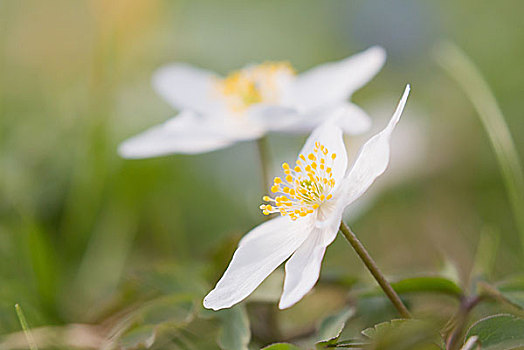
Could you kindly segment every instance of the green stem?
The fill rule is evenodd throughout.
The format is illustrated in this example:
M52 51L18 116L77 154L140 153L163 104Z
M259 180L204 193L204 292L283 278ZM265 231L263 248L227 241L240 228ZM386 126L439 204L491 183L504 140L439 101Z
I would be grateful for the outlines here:
M386 295L390 300L403 318L412 318L408 310L392 287L381 272L373 259L356 236L346 224L342 220L339 229L354 249L373 276Z

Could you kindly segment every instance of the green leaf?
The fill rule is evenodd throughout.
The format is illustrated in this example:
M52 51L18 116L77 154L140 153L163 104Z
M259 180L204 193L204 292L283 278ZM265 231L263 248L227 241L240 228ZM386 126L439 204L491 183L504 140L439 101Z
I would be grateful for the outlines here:
M391 283L392 286L397 293L402 294L412 293L431 292L451 295L459 298L463 294L461 288L453 281L447 278L439 276L421 276L419 277L413 277L404 279ZM382 295L383 293L381 289L377 287L370 291L364 292L361 296L365 297Z
M243 304L241 304L232 308L219 311L217 314L222 324L222 328L218 336L218 343L221 348L225 350L247 350L251 335L247 313Z
M263 348L263 349L260 350L300 350L300 348L292 344L286 343L275 343Z
M521 309L524 309L524 276L519 276L506 281L500 283L496 285L497 290L504 299L513 305Z
M156 337L156 331L155 326L147 325L134 328L127 332L120 338L119 343L122 350L126 350L142 348L150 348L155 341Z
M474 278L479 278L488 279L491 275L496 262L497 253L500 243L500 232L487 227L480 232L480 235L471 274Z
M373 345L371 348L376 349L400 350L401 349L415 349L426 350L441 349L444 347L443 340L438 331L438 328L428 322L412 319L398 319L378 324L371 328L365 329L361 333L372 341Z
M391 329L395 329L401 327L401 325L409 321L410 320L402 319L394 319L394 320L387 322L380 323L372 327L366 329L360 332L363 334L363 335L371 339L375 338L388 331Z
M194 304L192 298L186 295L173 295L159 298L150 302L142 309L141 314L144 324L149 325L159 325L163 324L178 325L183 325L188 323L194 318Z
M508 314L501 314L488 317L480 320L474 324L468 331L466 335L466 339L473 336L477 336L482 349L485 350L504 350L524 348L524 319Z
M254 302L277 303L281 296L282 292L284 277L284 273L282 269L277 269L264 280L258 288L248 297L247 302Z
M318 331L316 338L316 342L323 342L335 339L337 339L342 331L348 319L352 317L355 313L355 309L352 307L347 307L339 312L329 316L322 321L319 326Z

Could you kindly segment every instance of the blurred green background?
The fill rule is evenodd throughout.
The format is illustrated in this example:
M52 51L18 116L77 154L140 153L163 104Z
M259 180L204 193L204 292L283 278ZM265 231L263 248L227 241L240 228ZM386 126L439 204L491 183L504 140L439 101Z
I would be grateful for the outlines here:
M174 156L145 160L123 160L115 153L118 142L176 114L152 89L150 81L153 70L167 63L180 60L225 74L248 63L269 60L289 60L299 72L323 62L340 59L373 45L383 45L389 54L385 67L371 83L355 94L353 100L370 113L377 129L384 125L406 83L412 83L412 93L394 149L392 169L383 176L361 206L349 212L350 224L389 276L402 276L425 271L439 271L446 260L456 263L459 275L465 276L471 267L480 233L489 229L501 237L493 277L504 277L519 270L521 259L520 242L496 159L484 131L468 99L434 62L434 46L442 39L454 41L477 63L498 99L520 154L524 154L522 100L524 45L523 1L513 1L321 0L261 1L165 0L0 0L0 335L20 330L13 305L20 302L32 327L78 323L101 323L122 309L165 291L149 279L153 274L187 276L187 283L202 278L202 297L225 269L238 239L263 219L258 207L262 193L258 157L254 143L242 143L221 151L195 156ZM348 245L339 237L327 251L321 278L339 274L366 280L370 279ZM269 139L276 170L280 161L292 161L306 136L271 135ZM322 285L297 306L283 313L289 325L298 320L322 290ZM368 135L347 140L353 153Z

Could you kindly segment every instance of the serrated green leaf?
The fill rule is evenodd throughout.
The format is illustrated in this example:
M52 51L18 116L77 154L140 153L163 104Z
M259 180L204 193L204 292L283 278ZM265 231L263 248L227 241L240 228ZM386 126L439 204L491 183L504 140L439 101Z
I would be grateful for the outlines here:
M120 338L119 343L121 350L128 350L142 348L150 348L154 344L156 337L156 330L154 326L150 325L145 325L134 328L127 332Z
M316 338L316 342L322 342L327 341L338 338L344 327L348 319L355 314L355 309L352 307L347 307L334 314L329 316L322 321L319 326Z
M225 350L247 350L251 335L247 313L243 304L241 304L232 308L219 311L217 315L221 321L222 327L217 340L220 347Z
M508 314L501 314L488 317L477 321L468 331L466 335L466 339L473 336L477 336L482 349L485 350L497 350L524 349L524 319Z
M286 343L275 343L263 348L263 349L260 350L300 350L300 348L292 344Z
M421 276L417 277L413 277L404 279L391 283L392 286L396 292L400 294L415 293L428 292L446 294L459 297L463 294L462 289L453 281L447 278L439 276ZM382 295L382 290L377 287L372 290L362 294L362 297Z
M360 332L363 334L363 335L371 339L373 339L390 330L390 329L394 329L399 327L406 322L410 322L412 320L400 319L395 319L388 322L386 322L380 323L372 327L366 329Z
M411 349L430 350L443 348L443 341L438 331L438 327L434 327L431 323L419 320L409 319L398 319L378 324L373 327L363 330L361 333L372 341L372 349L386 349L390 350Z

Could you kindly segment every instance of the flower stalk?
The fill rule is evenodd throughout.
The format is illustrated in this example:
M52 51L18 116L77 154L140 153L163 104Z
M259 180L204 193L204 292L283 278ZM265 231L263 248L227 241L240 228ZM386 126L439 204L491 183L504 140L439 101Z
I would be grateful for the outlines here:
M266 193L269 189L269 166L270 162L269 157L269 149L268 144L267 137L262 137L256 141L260 164L261 173L263 190L262 193Z
M398 294L394 290L391 285L386 279L379 269L376 263L361 242L346 224L342 220L339 229L371 273L381 288L403 318L412 318L408 310L401 300Z

